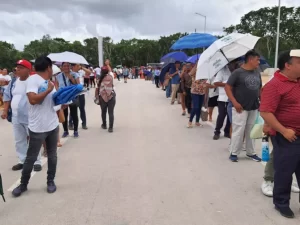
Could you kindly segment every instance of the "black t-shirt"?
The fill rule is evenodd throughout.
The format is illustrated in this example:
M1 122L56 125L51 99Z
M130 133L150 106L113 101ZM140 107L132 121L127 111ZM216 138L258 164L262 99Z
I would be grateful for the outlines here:
M228 85L232 86L232 88L233 94L238 103L243 107L243 109L247 111L256 110L259 108L259 103L260 91L262 86L262 82L260 73L256 70L246 70L242 68L239 68L232 73L227 82Z

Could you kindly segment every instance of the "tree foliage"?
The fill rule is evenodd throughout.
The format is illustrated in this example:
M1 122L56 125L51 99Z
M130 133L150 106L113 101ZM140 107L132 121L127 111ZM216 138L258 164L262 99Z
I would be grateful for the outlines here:
M252 11L248 13L241 18L240 23L236 25L232 25L226 28L224 28L224 32L228 34L233 32L246 33L250 33L257 36L262 37L258 43L256 48L261 54L267 58L272 66L274 61L275 52L277 29L278 7L266 7L260 9L256 11ZM296 8L292 7L281 7L280 39L279 51L295 48L300 48L300 7Z
M34 40L24 47L24 51L19 51L15 49L14 45L6 42L0 42L0 67L13 68L14 64L18 59L23 58L30 60L42 55L46 55L57 52L70 51L83 55L91 65L98 65L98 40L96 37L84 39L83 42L78 41L70 42L61 38L53 38L49 35L45 35L39 40ZM168 36L162 36L157 40L138 39L122 40L117 44L109 37L104 37L103 42L103 46L104 58L109 58L114 66L122 64L129 66L137 66L152 62L159 62L160 58L169 52L173 43L181 37L187 35L186 33L178 33ZM251 11L242 17L239 24L224 28L224 32L227 34L234 32L245 33L250 33L254 35L262 37L255 48L266 58L272 66L274 60L277 29L277 19L278 7L266 7L255 11ZM281 7L281 14L280 44L279 51L295 48L300 48L300 7L296 8L292 7ZM197 50L189 50L185 51L189 55L197 54ZM203 50L198 50L199 53Z

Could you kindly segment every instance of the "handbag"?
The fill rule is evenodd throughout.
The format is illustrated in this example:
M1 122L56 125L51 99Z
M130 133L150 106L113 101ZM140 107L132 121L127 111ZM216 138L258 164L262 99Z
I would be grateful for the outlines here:
M203 106L201 109L201 114L200 116L202 121L204 122L208 121L208 100L209 102L208 90L207 93L206 92L204 99L205 97L204 101Z
M70 104L70 106L74 106L79 107L80 106L79 97L80 96L76 96L72 101L73 103ZM64 73L62 75L64 82L65 86L67 87L68 86L66 82L66 79ZM70 81L72 84L73 85L72 81L70 79Z
M253 139L262 139L264 136L263 130L264 122L263 118L261 117L259 112L258 111L254 126L252 128L250 134L250 138Z

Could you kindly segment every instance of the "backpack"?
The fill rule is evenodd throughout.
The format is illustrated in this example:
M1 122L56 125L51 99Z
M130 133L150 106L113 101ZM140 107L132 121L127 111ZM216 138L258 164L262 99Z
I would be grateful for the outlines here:
M12 122L12 109L10 105L8 111L7 116L7 120L8 122ZM12 90L13 86L17 79L18 78L13 78L11 81L10 92L11 100L12 98Z

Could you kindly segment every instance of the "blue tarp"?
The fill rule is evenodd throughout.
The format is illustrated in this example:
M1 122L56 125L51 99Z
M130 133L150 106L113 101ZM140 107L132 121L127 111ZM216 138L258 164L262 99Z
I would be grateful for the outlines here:
M75 85L73 85L61 88L55 93L54 92L53 98L55 105L67 104L69 102L75 99L76 96L83 91L83 85L79 84Z

